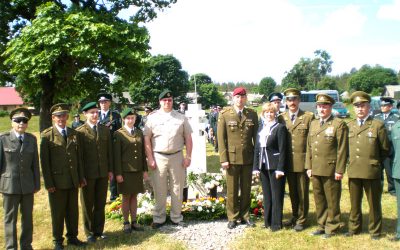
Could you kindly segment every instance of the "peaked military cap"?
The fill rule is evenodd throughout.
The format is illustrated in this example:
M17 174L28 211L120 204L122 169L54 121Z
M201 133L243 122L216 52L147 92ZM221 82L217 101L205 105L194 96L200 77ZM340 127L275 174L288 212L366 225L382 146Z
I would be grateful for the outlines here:
M95 108L97 108L97 103L95 102L90 102L88 103L80 110L85 111Z
M10 115L10 119L22 118L26 118L26 119L30 120L32 115L30 111L26 108L20 107L21 108L17 108L11 111Z
M69 109L69 105L65 103L59 103L54 105L53 105L50 110L51 114L53 115L57 115L68 114L70 110Z
M393 104L394 103L394 99L393 101L392 97L381 97L380 100L381 100L380 104L381 106Z
M128 108L124 109L121 113L121 117L124 119L126 116L131 115L136 115L135 109L134 111L132 108Z
M268 97L269 102L272 102L276 100L281 100L283 99L283 95L282 94L278 92L273 92L275 93L271 93Z
M174 97L172 96L172 92L168 89L166 89L162 91L159 96L159 100L163 99L164 98Z
M316 99L316 104L333 104L331 105L335 104L335 100L330 96L328 94L320 93L321 94L317 94Z
M289 88L284 91L284 95L287 97L298 97L302 94L301 93L298 89L294 88Z
M235 88L233 92L233 96L240 95L246 95L247 93L245 88L241 87L236 87L238 88Z
M351 100L352 104L356 104L364 102L371 102L371 97L366 93L362 91L355 91L350 97L350 102Z
M75 112L74 117L80 117L80 116L77 112L76 114Z
M108 93L101 93L97 95L98 102L99 101L112 101L112 95Z

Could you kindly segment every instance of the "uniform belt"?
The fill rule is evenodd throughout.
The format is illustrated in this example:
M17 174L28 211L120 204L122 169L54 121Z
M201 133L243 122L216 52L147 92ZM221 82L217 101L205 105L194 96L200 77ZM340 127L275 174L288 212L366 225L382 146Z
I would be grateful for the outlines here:
M156 152L154 153L157 153L163 155L173 155L178 153L182 151L183 150L181 150L171 153Z

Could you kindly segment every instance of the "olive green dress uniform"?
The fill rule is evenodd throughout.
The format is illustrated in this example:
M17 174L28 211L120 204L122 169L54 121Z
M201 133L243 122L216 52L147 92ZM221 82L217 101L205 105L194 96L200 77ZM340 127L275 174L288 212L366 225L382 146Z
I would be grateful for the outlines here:
M348 143L348 131L346 123L341 119L330 116L321 127L320 120L313 120L311 123L308 138L305 168L312 170L312 179L314 197L316 208L316 213L319 230L323 230L327 234L334 234L341 228L340 216L341 180L335 180L335 173L344 174L347 161Z
M24 132L22 145L13 130L0 135L0 191L3 195L5 249L18 249L17 232L17 223L18 209L20 206L21 214L21 226L20 249L32 249L31 242L32 244L33 222L32 214L34 199L32 194L40 189L40 179L37 141L35 136L29 133ZM24 112L30 112L25 109L16 109L10 114L10 118L13 119L13 114L19 111ZM26 117L29 121L30 114Z
M392 141L395 153L394 161L393 164L392 175L394 182L395 188L396 190L400 190L400 123L398 120L393 126L391 132ZM397 204L397 219L396 234L395 239L396 237L399 241L400 239L400 192L396 192Z
M81 143L77 132L70 128L66 127L67 141L55 126L47 129L41 133L40 156L42 172L46 189L55 187L56 191L52 193L48 192L51 212L53 233L53 239L55 243L63 243L63 238L64 220L66 225L67 233L66 235L68 239L73 239L77 237L78 233L78 192L79 184L83 179L83 168L81 156Z
M113 162L112 139L109 129L103 125L97 124L96 133L87 122L76 130L79 132L83 142L82 151L84 167L84 175L88 184L82 188L81 197L81 201L84 220L84 225L86 236L101 236L104 230L105 218L105 207L107 194L108 178L108 173L113 171Z
M291 200L293 217L291 221L297 225L304 225L308 216L309 206L309 179L306 173L305 166L307 143L307 139L311 122L315 118L312 112L305 112L299 109L294 125L292 122L288 111L284 112L278 117L278 121L286 126L288 130L287 144L288 148L287 169L287 180L289 188L290 200Z
M136 194L144 192L143 179L143 173L148 171L145 152L143 133L138 129L134 129L132 134L125 126L114 133L114 176L122 175L124 180L122 183L118 183L118 192L122 194Z
M351 204L351 208L349 220L349 231L355 234L360 233L362 228L362 222L361 203L364 189L367 197L370 209L369 218L369 231L371 235L376 236L380 235L382 227L382 220L381 197L382 193L381 178L381 163L389 153L390 147L386 129L383 123L370 117L369 117L360 128L357 119L353 120L348 123L349 133L349 163L348 167L349 187Z
M251 184L252 174L252 170L254 151L258 127L258 120L257 113L253 110L245 107L242 112L242 117L240 120L234 106L223 108L218 117L218 147L221 163L225 162L229 162L230 167L226 170L227 184L227 215L229 221L235 221L240 219L249 220ZM240 190L240 199L239 196L239 188Z

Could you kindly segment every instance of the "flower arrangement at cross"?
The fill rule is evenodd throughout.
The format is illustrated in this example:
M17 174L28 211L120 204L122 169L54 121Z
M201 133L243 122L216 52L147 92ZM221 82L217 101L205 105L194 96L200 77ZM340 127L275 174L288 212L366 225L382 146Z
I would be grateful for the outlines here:
M191 172L188 175L188 183L191 184L200 183L209 191L215 188L216 188L218 193L221 193L226 187L226 182L225 175L222 173L204 173L198 174Z
M184 202L182 209L182 213L185 219L194 220L212 220L224 218L226 217L225 198L221 197L217 198L207 197L203 198L203 197L192 201Z
M255 217L259 217L263 216L264 211L263 202L263 198L262 189L260 185L255 185L251 187L251 202L250 206L251 210L251 215Z

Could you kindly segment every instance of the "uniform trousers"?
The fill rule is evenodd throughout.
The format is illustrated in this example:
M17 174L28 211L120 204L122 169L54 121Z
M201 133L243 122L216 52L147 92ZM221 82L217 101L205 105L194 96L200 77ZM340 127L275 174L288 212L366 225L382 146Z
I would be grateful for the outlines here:
M100 236L103 234L105 221L105 209L107 193L108 181L108 177L103 177L99 178L86 178L87 185L81 189L81 202L84 222L84 226L86 237L91 235L96 236Z
M400 192L396 192L397 206L397 220L396 233L396 237L399 238L400 238ZM400 179L394 178L393 177L394 183L394 187L395 185L396 190L400 190Z
M181 151L177 153L170 155L154 153L155 160L157 165L156 169L152 170L151 176L155 199L155 206L153 210L153 222L163 224L166 220L166 205L168 190L170 191L171 203L170 218L172 222L177 223L182 221L183 217L181 213L183 196L183 191L186 175L185 169L183 166L183 155Z
M316 208L316 212L317 222L320 230L324 230L326 234L332 234L337 232L340 228L340 209L341 187L341 181L335 180L333 176L319 176L313 175L312 178L313 191Z
M18 209L20 206L21 218L21 225L20 248L23 249L32 249L31 242L32 244L33 224L32 214L33 208L33 194L3 194L4 223L5 243L5 249L18 249L17 232Z
M391 156L386 158L385 159L383 162L383 166L386 173L386 177L388 185L388 192L391 193L395 193L395 187L394 182L392 176L392 169L394 157L394 155ZM382 173L382 175L382 187L384 184L383 180L384 176Z
M252 165L240 165L230 164L229 168L226 171L227 195L227 205L226 203L228 220L231 221L235 221L241 219L245 220L249 220L250 216L251 191L252 171ZM240 196L238 195L240 190Z
M305 171L303 172L287 172L287 178L292 209L293 216L292 221L299 225L305 225L309 210L309 183L310 181Z
M56 191L52 193L48 193L52 219L53 239L54 243L62 243L64 239L63 236L64 224L64 220L66 225L67 233L66 235L68 239L73 239L77 237L78 233L78 219L79 215L78 208L78 188L72 188L68 189L56 189Z
M349 232L357 234L361 232L362 228L362 204L363 190L365 190L366 195L369 205L369 227L368 225L369 233L373 236L378 236L381 234L382 226L382 210L381 205L382 187L380 179L371 179L349 178L349 186L351 206L350 214L349 219Z
M264 223L266 228L270 226L272 230L277 230L282 228L282 219L284 198L285 180L285 175L276 180L275 170L267 170L263 168L260 173L262 189L263 191L264 215Z
M118 192L116 179L114 176L110 182L109 186L110 194L110 199L111 201L115 200L118 196L119 195Z

